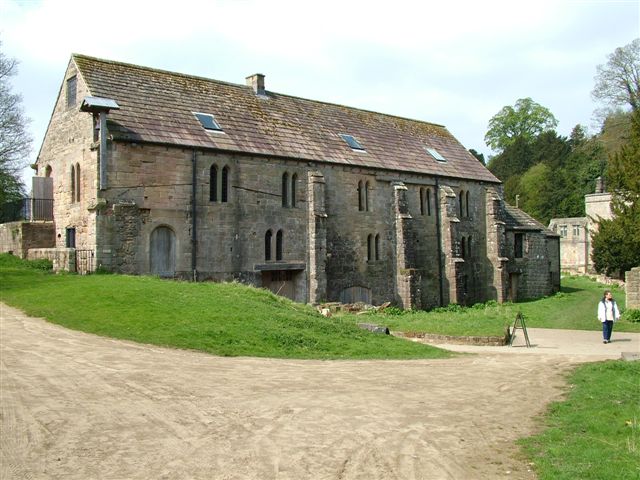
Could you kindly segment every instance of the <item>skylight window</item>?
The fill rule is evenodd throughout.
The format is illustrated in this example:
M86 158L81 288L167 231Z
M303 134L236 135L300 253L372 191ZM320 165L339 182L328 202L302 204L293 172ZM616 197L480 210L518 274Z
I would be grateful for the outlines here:
M434 158L438 161L442 162L446 162L447 161L437 150L433 148L425 147L428 153Z
M207 130L216 131L222 131L222 129L215 119L213 115L209 114L194 112L194 114L200 122L203 127Z
M366 150L364 148L353 136L344 134L340 134L340 136L353 150L364 151Z

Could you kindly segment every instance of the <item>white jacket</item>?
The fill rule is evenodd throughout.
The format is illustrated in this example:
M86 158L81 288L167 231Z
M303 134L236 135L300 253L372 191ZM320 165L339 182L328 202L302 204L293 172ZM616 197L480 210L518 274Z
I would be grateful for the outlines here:
M598 318L601 322L605 322L606 319L605 302L601 300L598 304ZM611 303L613 308L613 321L619 320L620 316L620 312L616 302L612 301Z

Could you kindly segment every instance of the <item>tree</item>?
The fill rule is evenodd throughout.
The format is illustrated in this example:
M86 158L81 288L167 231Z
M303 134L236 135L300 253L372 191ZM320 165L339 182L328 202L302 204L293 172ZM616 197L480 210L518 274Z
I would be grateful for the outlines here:
M530 168L520 179L521 199L520 207L529 214L546 225L551 217L550 213L553 207L552 200L553 179L554 175L550 167L544 163L541 162Z
M32 141L26 127L28 122L24 115L21 103L22 99L20 95L11 93L11 87L9 83L10 77L16 74L17 61L6 57L0 48L0 205L20 198L24 193L24 186L20 177L20 171L26 164L26 160L30 151Z
M511 176L523 174L526 170L532 166L533 151L532 144L524 139L519 137L499 154L490 158L488 169L497 177L505 183Z
M597 65L597 73L595 77L595 84L592 94L593 98L604 103L610 107L619 107L630 106L632 110L640 110L640 37L626 46L617 48L609 56L606 65Z
M558 122L551 112L546 108L535 102L530 98L518 99L514 107L506 106L490 119L485 137L485 143L494 150L501 152L520 138L528 142L532 141L543 132L555 129Z
M481 153L476 151L475 149L469 149L469 152L479 161L484 165L486 165L484 154Z
M620 152L610 157L607 177L609 188L612 194L612 211L614 218L610 220L602 220L598 222L598 230L593 237L593 256L594 266L597 271L609 274L621 274L633 267L640 265L640 109L635 109L632 114L631 137L628 143L621 148Z

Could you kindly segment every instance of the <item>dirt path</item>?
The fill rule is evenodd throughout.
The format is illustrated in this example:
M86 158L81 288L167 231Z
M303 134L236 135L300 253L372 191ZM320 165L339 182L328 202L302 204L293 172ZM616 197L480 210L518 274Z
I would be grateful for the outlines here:
M564 390L563 375L574 362L587 360L587 356L533 355L491 353L444 360L406 361L293 361L247 358L225 358L113 340L64 329L0 304L0 441L1 479L342 479L534 479L525 461L516 458L515 440L530 433L535 425L533 417L543 411L548 402L559 398Z

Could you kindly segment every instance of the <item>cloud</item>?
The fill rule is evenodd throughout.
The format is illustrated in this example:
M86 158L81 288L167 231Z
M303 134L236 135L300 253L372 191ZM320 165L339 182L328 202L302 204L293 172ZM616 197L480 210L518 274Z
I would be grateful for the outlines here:
M0 35L5 53L22 61L15 85L23 97L38 149L70 54L75 52L239 83L249 74L259 72L267 75L267 88L283 93L445 124L466 146L487 152L483 140L488 120L504 106L528 96L550 109L559 120L561 133L567 134L576 123L588 123L594 107L589 96L596 64L605 62L607 54L636 37L640 28L638 1L541 0L536 2L484 1L419 2L406 0L386 1L348 1L326 0L321 2L237 0L182 0L178 2L115 0L106 3L81 0L44 0L37 2L0 1Z

